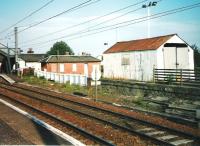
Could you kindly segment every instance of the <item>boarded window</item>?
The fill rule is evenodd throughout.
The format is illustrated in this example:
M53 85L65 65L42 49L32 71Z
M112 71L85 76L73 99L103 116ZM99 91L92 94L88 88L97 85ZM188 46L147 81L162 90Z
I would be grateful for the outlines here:
M75 72L77 71L77 66L78 65L74 64L72 66L72 71Z
M60 64L60 72L64 72L64 64Z
M130 65L130 58L129 54L124 54L126 55L122 55L121 65Z

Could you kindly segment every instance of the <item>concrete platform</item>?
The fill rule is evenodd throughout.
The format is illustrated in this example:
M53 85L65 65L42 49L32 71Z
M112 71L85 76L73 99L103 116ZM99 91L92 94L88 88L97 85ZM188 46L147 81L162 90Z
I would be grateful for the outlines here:
M49 145L72 145L72 144L55 134L43 127L42 127L28 118L22 115L3 104L1 102L0 104L0 145Z
M14 145L12 144L19 145L30 145L30 144L32 145L33 143L24 139L20 134L21 133L19 133L13 129L6 123L0 119L0 145Z
M11 78L5 74L0 74L0 78L1 78L6 82L10 84L12 84L16 82Z

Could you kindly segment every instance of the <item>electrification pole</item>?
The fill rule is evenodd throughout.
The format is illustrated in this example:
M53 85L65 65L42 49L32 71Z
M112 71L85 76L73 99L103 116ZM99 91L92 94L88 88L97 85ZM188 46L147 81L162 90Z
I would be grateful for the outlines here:
M15 67L16 71L18 67L18 61L17 63L18 59L18 28L16 27L14 28L15 38ZM17 73L18 75L18 70Z
M147 26L148 31L147 29L148 33L147 31L147 37L150 38L150 15L151 17L150 12L150 7L155 6L156 6L158 2L154 1L152 2L148 2L150 3L146 5L142 5L142 8L147 8L148 15L147 13L148 17Z

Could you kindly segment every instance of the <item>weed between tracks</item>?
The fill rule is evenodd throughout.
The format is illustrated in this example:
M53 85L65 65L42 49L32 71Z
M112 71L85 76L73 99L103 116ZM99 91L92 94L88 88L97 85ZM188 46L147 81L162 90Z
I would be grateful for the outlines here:
M57 83L53 81L49 81L43 78L39 78L32 76L24 76L23 79L23 81L28 83L29 84L36 85L45 88L71 94L75 93L80 93L87 96L89 98L95 99L95 91L94 87L85 87L77 85L71 85L68 83L63 84ZM121 95L117 92L113 90L109 89L102 88L100 85L98 88L98 97L97 97L99 101L102 101L110 103L116 103L124 105L138 107L150 110L153 109L144 101L143 100L143 96L139 96Z

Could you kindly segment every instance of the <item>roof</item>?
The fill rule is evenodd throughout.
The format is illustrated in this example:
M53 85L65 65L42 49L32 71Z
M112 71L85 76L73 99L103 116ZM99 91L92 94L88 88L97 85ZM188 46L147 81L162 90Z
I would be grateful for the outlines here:
M5 55L3 56L7 56L8 52L8 48L2 47L0 47L0 54ZM10 56L14 56L15 54L15 48L9 48L10 53L9 51L10 55ZM20 48L17 49L20 50Z
M104 52L104 54L111 53L121 52L136 51L151 50L155 50L157 49L162 45L168 40L175 35L177 34L171 34L169 35L162 36L156 37L143 39L127 41L122 42L118 42L110 48Z
M38 62L44 58L45 56L45 54L20 54L19 57L20 58L26 62Z
M41 62L54 63L72 63L87 62L100 62L100 60L94 57L90 56L81 56L65 55L52 55L42 60L41 61Z

